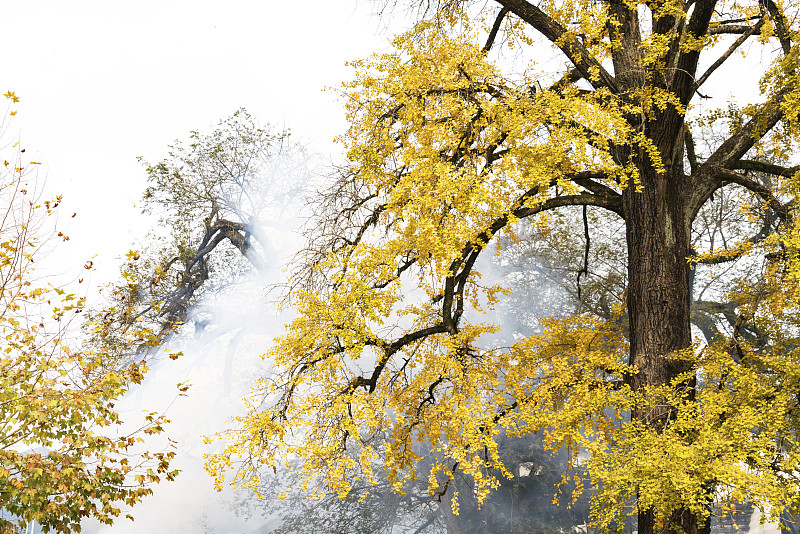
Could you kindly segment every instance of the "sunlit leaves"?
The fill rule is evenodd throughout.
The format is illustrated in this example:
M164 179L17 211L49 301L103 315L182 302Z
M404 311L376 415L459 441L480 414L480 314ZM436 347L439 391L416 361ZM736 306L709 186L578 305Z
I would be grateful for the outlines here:
M257 484L263 471L287 458L300 462L307 479L322 480L329 490L345 497L353 486L371 483L369 464L378 455L396 490L417 477L426 480L430 494L442 498L455 478L464 476L479 503L498 485L495 475L512 476L500 458L496 436L542 432L547 448L569 451L574 469L587 469L592 479L594 525L607 530L629 515L652 513L660 528L685 512L705 521L713 500L728 505L746 498L779 514L797 494L796 350L798 325L795 316L800 240L794 227L795 170L779 168L763 180L745 174L771 157L782 162L797 150L797 46L777 58L763 82L765 102L696 116L690 106L701 82L697 54L724 42L715 35L760 30L727 26L767 15L760 6L693 4L670 0L656 3L520 2L504 26L507 37L532 45L532 27L565 55L566 72L529 65L508 75L478 43L468 2L428 2L437 16L394 39L394 51L354 63L356 75L343 92L350 128L340 139L350 162L321 197L311 243L289 297L299 313L267 353L279 370L258 382L224 452L210 457L208 467L220 485L231 467L239 467L233 483ZM648 257L628 261L631 289L621 267L603 267L610 277L599 276L579 314L542 321L537 335L517 335L503 346L490 341L500 326L480 319L509 290L480 280L476 259L523 217L576 205L600 207L627 226L628 252L648 249ZM692 290L687 264L703 270L742 257L753 276L730 274L712 290L726 305L709 314L706 340L692 344L690 325ZM588 275L589 229L539 221L558 251L585 248L582 273ZM717 128L723 119L730 130L719 143L711 135L708 150L696 150L688 132L697 124ZM610 244L603 255L623 264L623 247ZM358 459L348 447L372 451ZM634 325L633 312L648 317ZM692 222L709 225L693 233ZM448 502L458 511L458 493ZM747 153L760 161L740 161Z

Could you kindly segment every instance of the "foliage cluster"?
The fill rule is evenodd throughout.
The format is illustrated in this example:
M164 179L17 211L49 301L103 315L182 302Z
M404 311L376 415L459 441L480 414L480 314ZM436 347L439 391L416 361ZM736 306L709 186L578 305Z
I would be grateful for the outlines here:
M278 221L309 179L308 162L302 147L291 139L288 131L275 133L267 126L261 126L245 109L239 109L208 134L192 131L187 142L174 142L164 160L151 165L143 160L149 184L142 197L144 212L158 217L156 228L147 238L144 250L130 251L121 270L121 281L107 289L107 300L115 313L93 312L93 318L107 326L93 342L115 352L119 362L137 361L152 355L152 347L165 343L169 336L190 320L200 329L211 320L207 307L199 306L204 297L236 283L246 273L263 273L272 268L277 254L265 232ZM155 339L130 351L118 341L134 324L146 324L155 334Z
M169 468L174 451L144 452L138 444L147 436L162 433L166 418L155 413L146 414L140 426L132 431L123 430L121 416L114 406L129 388L140 383L147 369L143 362L120 367L109 352L75 339L74 324L84 310L85 300L36 273L36 265L53 251L53 242L62 243L69 238L54 228L61 197L46 198L37 179L36 162L28 160L18 141L2 147L0 174L0 531L7 532L18 522L36 522L47 531L80 532L80 520L89 516L109 525L121 512L121 505L133 505L152 492L152 486L162 480L171 480L177 473ZM128 345L151 342L152 331L135 325L118 341ZM4 96L13 103L19 102L13 91ZM88 329L103 329L102 324L88 324Z

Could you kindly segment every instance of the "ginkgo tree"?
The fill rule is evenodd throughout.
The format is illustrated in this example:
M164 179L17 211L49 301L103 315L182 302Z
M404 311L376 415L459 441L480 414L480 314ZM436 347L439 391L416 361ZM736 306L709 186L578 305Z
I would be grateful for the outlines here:
M606 531L634 515L639 532L706 532L713 503L720 514L737 501L750 500L771 516L800 512L800 421L797 286L800 275L796 205L800 173L795 165L800 133L800 30L797 5L773 1L743 2L709 0L640 2L561 0L533 3L523 0L433 0L414 3L424 20L394 40L394 51L354 62L355 79L346 85L344 99L351 127L341 138L350 162L320 196L306 249L294 270L290 299L299 314L268 352L279 371L257 382L247 415L236 419L225 451L208 459L219 484L236 461L235 484L256 484L283 457L300 459L303 471L344 496L356 484L372 483L377 462L397 489L419 475L414 466L425 460L429 491L458 510L458 476L480 501L498 486L497 472L509 475L498 453L497 436L542 432L547 447L569 451L574 466L587 470L591 483L574 478L575 492L592 492L592 525ZM583 260L575 283L616 281L596 284L588 311L542 320L540 331L497 346L490 341L499 328L478 313L514 296L498 284L482 282L477 260L511 239L528 222ZM760 94L750 102L719 102L717 77L738 67L742 50L761 56ZM591 220L622 229L610 237L609 257L623 257L624 271L590 265ZM414 444L426 442L423 460ZM552 60L536 62L557 53L562 67Z
M142 381L146 365L134 362L120 368L113 354L87 342L78 332L85 299L62 288L36 266L69 238L54 228L61 198L45 198L36 171L38 163L29 160L19 142L2 146L0 173L0 532L12 532L15 526L35 522L47 532L79 532L83 518L93 518L109 525L120 515L122 505L133 505L152 492L152 486L162 480L172 480L177 471L169 469L174 452L167 450L145 451L140 444L143 439L162 432L167 419L153 412L125 426L115 405L129 388ZM154 332L145 327L132 327L118 341L132 347L157 340ZM11 102L10 115L15 115L16 94L9 92L4 95ZM92 331L104 328L100 322L86 325ZM4 121L3 140L7 138L8 123Z

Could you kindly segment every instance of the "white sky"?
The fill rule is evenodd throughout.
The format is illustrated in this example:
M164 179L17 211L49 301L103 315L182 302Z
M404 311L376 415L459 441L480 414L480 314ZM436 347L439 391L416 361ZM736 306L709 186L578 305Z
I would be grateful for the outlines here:
M329 157L336 148L330 141L345 128L343 112L334 92L322 90L326 87L336 88L352 74L344 63L387 48L391 33L385 30L385 22L371 15L374 5L368 0L312 0L307 2L238 0L142 0L135 2L29 0L3 3L0 41L3 57L0 93L12 89L21 99L15 124L31 157L42 162L49 190L65 195L62 217L78 212L68 227L75 264L97 254L94 283L103 283L116 271L116 257L136 245L128 228L149 224L133 206L145 187L145 173L136 160L137 155L156 162L175 138L186 139L191 129L206 130L242 105L262 121L290 128L313 149Z

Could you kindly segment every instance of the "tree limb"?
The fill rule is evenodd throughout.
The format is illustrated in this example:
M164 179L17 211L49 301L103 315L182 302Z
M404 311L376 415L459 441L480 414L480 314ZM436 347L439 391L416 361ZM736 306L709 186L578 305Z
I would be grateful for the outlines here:
M684 127L686 150L686 154L690 165L690 169L693 174L698 167L698 163L695 146L694 139L688 124L685 124Z
M588 171L576 173L572 179L572 181L594 194L608 198L616 198L620 194L611 188L601 183L595 181L595 179L604 179L608 177L606 173L597 173Z
M784 15L775 3L774 0L763 0L763 4L766 8L770 16L774 22L775 29L785 55L789 55L791 50L791 44L792 44L787 31L787 23Z
M722 56L716 60L694 84L694 90L696 91L699 87L703 85L715 70L721 66L743 43L755 33L759 31L765 22L762 18L757 24L751 27L738 38L734 42Z
M800 165L788 168L773 164L751 160L741 160L732 167L737 170L751 171L789 178L798 172L800 172Z
M497 0L499 4L508 9L539 32L562 51L586 80L594 87L606 87L617 93L618 89L615 78L589 52L577 39L567 40L567 30L536 6L524 0ZM591 75L591 70L596 70L598 74L597 79Z
M742 24L729 24L731 25L718 26L714 26L710 27L707 31L707 35L735 34L743 34L747 33L751 31L753 27L748 25Z
M672 79L672 90L679 98L682 104L687 105L694 93L694 78L696 74L701 51L690 48L681 51L675 64L675 69ZM699 0L694 4L694 9L686 26L686 33L699 40L706 34L717 0Z
M503 7L498 14L484 46L482 50L486 54L491 48L495 40L503 20L506 15L509 11L508 7Z
M780 219L784 221L788 221L790 217L789 209L788 205L783 205L770 189L764 186L744 175L731 170L719 167L712 167L713 171L719 179L742 186L754 193L767 203L768 207L773 210Z
M587 206L583 204L582 216L583 222L585 243L584 256L584 264L581 270L578 271L576 281L577 291L577 295L579 302L581 299L581 288L580 284L581 276L584 275L589 276L588 267L590 248L590 236L587 210Z

